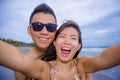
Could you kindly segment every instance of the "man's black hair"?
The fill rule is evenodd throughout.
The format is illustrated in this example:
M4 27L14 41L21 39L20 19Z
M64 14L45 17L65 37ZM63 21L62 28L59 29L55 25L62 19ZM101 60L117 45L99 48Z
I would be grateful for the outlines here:
M50 14L54 16L56 23L57 23L56 17L54 12L47 4L43 3L39 5L33 10L33 11L30 17L29 24L31 23L32 18L35 14L40 13Z

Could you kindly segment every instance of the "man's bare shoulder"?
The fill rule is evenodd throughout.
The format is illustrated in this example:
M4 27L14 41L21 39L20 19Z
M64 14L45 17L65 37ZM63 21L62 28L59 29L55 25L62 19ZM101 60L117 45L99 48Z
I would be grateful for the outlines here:
M43 51L41 54L40 50L38 50L34 47L33 47L28 50L28 51L25 55L25 56L35 59L40 59L40 58L43 53Z
M36 53L34 49L34 47L18 47L19 50L26 56L32 58L37 54L34 53Z

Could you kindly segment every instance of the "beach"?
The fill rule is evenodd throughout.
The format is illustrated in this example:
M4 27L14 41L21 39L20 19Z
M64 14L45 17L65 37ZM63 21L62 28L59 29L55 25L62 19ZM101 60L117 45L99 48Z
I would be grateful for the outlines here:
M118 66L116 66L112 68L106 70L102 70L94 73L92 74L93 76L93 80L120 80L120 65ZM15 80L14 76L14 72L11 70L7 68L0 66L0 80ZM104 48L83 48L80 54L81 57L84 56L88 55L93 56L98 56L96 55L100 54L101 51L102 53L103 49L106 49ZM25 54L27 51L31 49L31 47L18 47L18 48L21 52Z

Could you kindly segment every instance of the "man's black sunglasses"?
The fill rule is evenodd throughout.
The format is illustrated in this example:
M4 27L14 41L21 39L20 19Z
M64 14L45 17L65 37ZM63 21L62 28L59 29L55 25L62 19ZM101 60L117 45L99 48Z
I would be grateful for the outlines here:
M57 28L57 25L55 24L50 23L46 24L45 24L38 22L33 22L33 24L32 22L30 26L32 27L34 31L41 31L43 28L45 26L48 32L55 32Z

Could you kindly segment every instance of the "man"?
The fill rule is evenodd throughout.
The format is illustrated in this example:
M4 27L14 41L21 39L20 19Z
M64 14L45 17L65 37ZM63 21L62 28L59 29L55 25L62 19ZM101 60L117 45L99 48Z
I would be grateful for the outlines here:
M55 36L55 34L57 30L57 20L53 10L47 5L45 4L41 4L37 6L33 11L30 17L29 25L30 24L28 27L28 32L31 36L35 44L35 46L29 51L25 54L28 57L32 59L40 59L43 54L47 49L53 41ZM26 76L18 72L15 72L15 76L16 80L25 80Z
M32 38L34 42L35 46L29 51L24 55L32 59L40 59L41 56L47 49L53 41L55 34L57 30L57 24L56 26L57 22L56 17L53 10L47 5L43 3L43 4L38 5L33 11L30 17L30 19L28 28L28 32ZM18 72L15 72L15 74L16 80L25 80L26 76Z

